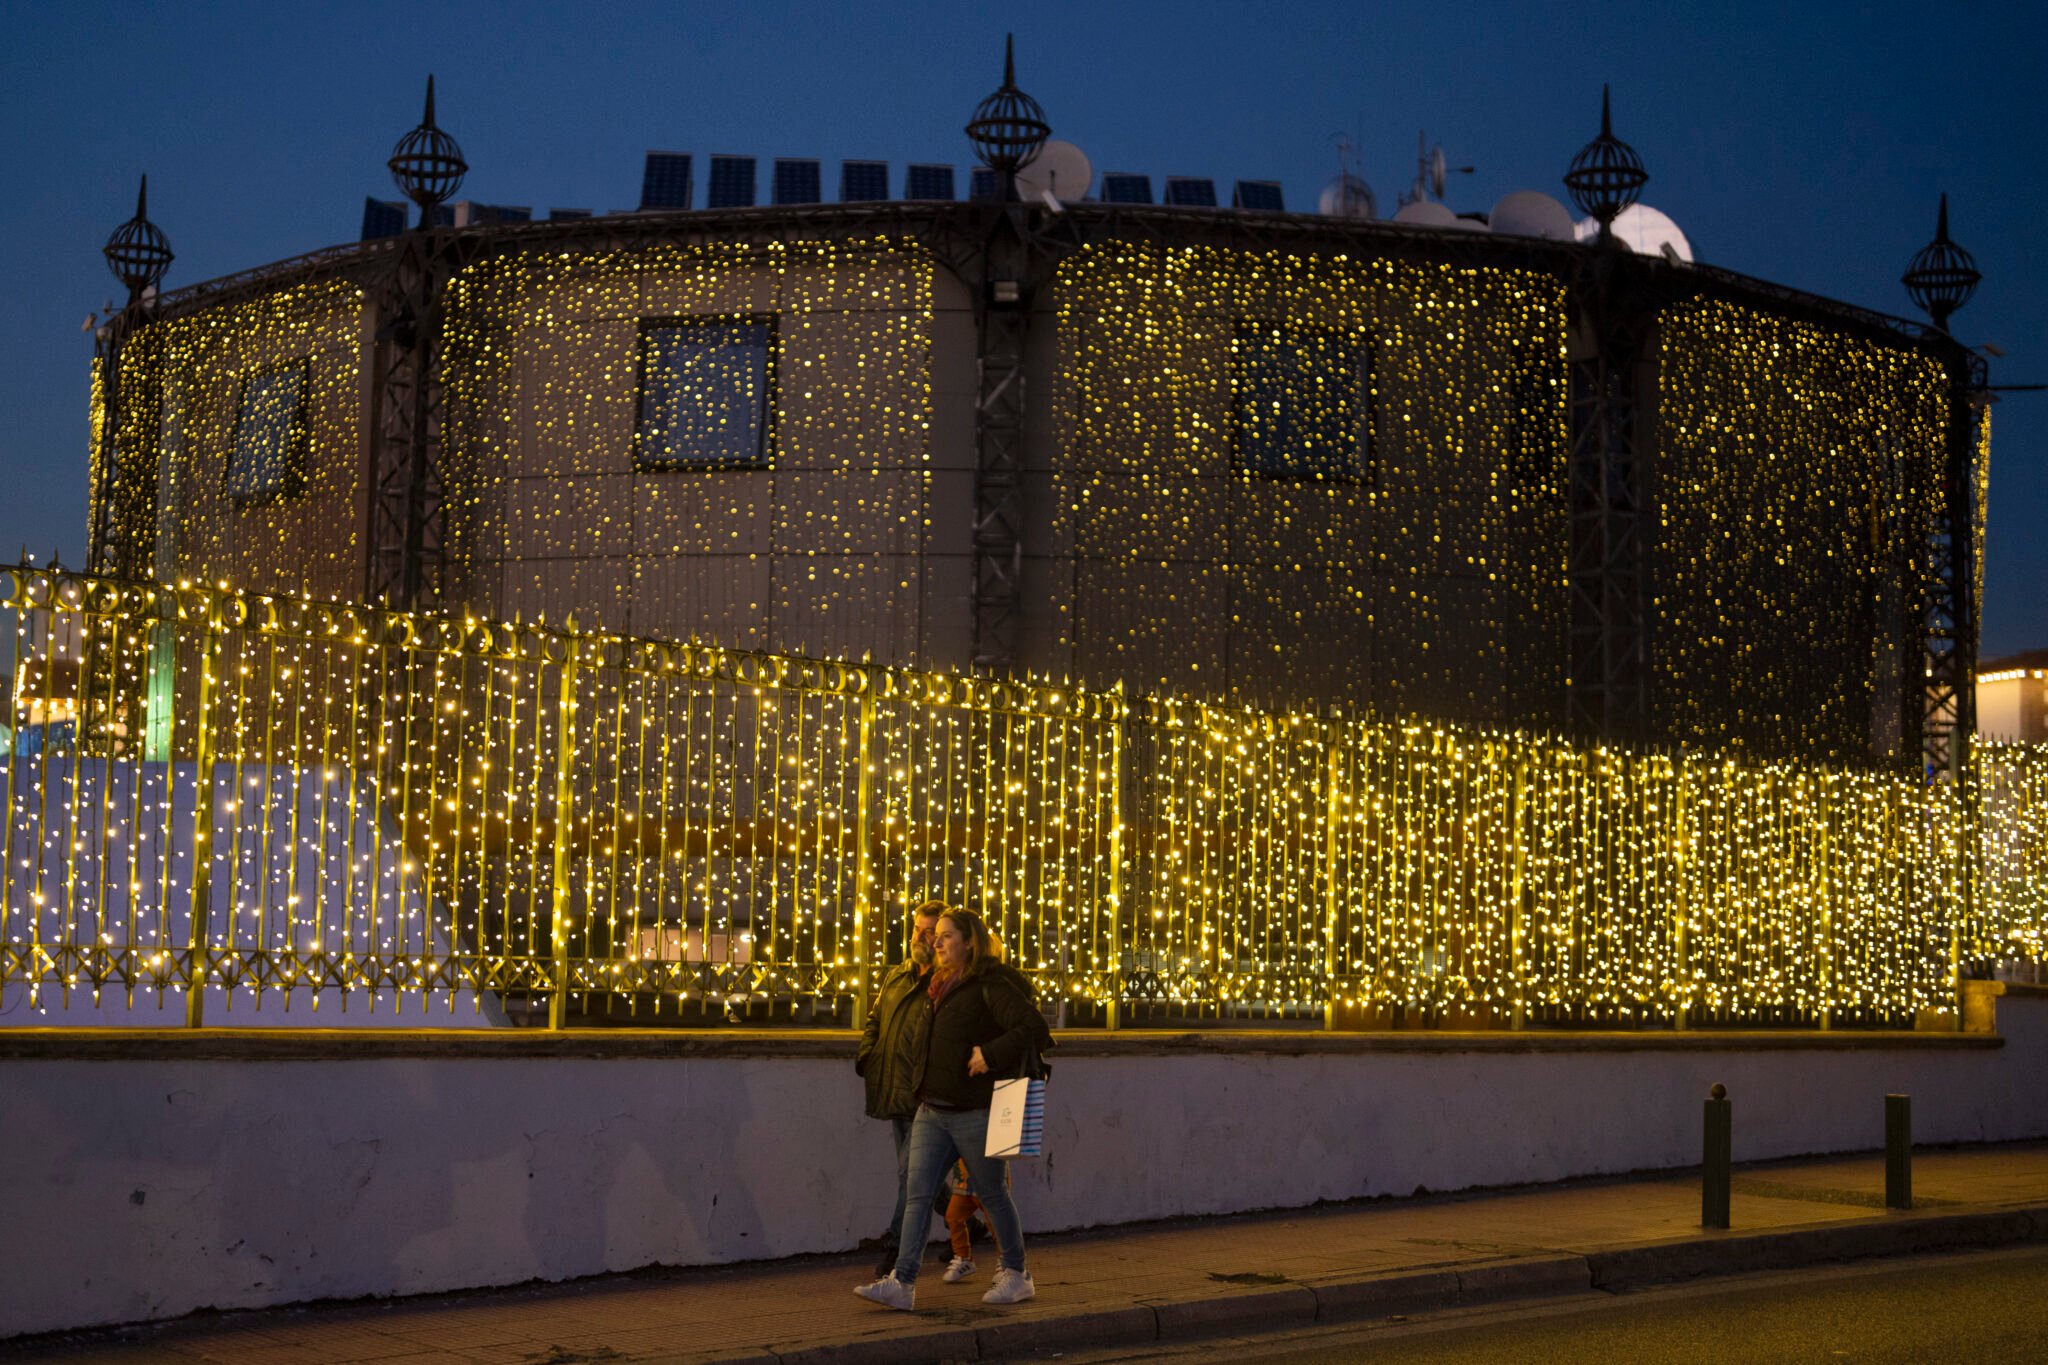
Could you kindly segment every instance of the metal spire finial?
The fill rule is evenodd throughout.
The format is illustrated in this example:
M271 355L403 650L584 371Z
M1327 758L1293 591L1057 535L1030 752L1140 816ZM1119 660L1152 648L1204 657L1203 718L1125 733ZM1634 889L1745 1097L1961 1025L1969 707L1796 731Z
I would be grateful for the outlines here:
M1051 131L1037 102L1015 86L1014 35L1006 35L1004 78L1002 86L979 104L965 130L983 164L995 171L1000 185L1007 186L998 196L1007 199L1013 193L1015 172L1037 155Z
M1982 277L1970 253L1951 241L1949 233L1947 197L1941 194L1935 239L1915 254L1901 280L1917 306L1928 314L1937 328L1946 332L1950 315L1968 301Z
M1603 83L1601 133L1577 154L1563 180L1578 207L1601 224L1601 240L1610 240L1612 222L1619 213L1636 202L1642 187L1649 178L1635 149L1612 134L1610 87Z
M136 214L116 229L102 250L111 271L128 289L131 304L160 282L174 256L164 235L147 217L147 178L145 173L140 181Z
M434 208L454 195L469 168L456 141L436 125L434 76L428 76L422 122L399 141L387 163L396 185L421 209L420 228L430 227Z

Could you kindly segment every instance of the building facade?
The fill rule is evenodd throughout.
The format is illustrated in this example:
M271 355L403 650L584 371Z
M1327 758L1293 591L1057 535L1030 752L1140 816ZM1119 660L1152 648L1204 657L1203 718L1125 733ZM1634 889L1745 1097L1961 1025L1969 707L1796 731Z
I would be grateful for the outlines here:
M1922 682L1939 641L1929 560L1952 550L1956 445L1982 458L1963 356L1945 335L1716 270L1587 245L1305 215L1188 208L959 202L657 213L415 231L201 285L130 308L98 375L94 560L116 573L595 626L632 634L960 670L1009 670L1202 697L1460 720L1862 763L1910 763L1945 716Z

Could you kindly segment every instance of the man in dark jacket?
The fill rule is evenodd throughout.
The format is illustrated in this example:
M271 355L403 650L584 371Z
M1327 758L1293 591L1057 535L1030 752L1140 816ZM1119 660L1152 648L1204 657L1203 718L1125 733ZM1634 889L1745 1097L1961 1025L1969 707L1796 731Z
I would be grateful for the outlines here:
M896 1194L877 1276L887 1274L896 1262L900 1227L906 1201L908 1138L918 1102L916 1088L922 1070L926 1023L931 1007L927 991L933 960L933 940L938 917L947 907L944 901L930 900L913 910L910 956L884 976L866 1020L855 1066L865 1082L867 1115L890 1121L896 1156Z

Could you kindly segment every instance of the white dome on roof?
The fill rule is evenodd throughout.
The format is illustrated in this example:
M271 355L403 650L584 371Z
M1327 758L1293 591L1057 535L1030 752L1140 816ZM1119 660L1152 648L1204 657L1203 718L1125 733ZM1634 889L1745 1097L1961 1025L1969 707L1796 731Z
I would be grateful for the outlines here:
M1570 242L1578 240L1571 214L1560 201L1539 191L1524 190L1508 193L1497 202L1488 217L1490 229L1494 234L1530 237L1556 241Z
M1394 223L1409 225L1446 228L1453 228L1463 225L1454 212L1444 204L1428 200L1420 200L1402 206L1394 216Z
M1319 197L1319 212L1326 216L1371 220L1376 217L1376 202L1370 187L1361 179L1346 172L1333 177L1324 187Z
M1687 236L1670 217L1654 207L1639 203L1623 210L1615 219L1613 229L1616 238L1636 253L1653 256L1660 255L1667 242L1681 261L1692 262L1694 258ZM1576 237L1581 242L1593 240L1598 235L1598 222L1590 217L1575 224Z

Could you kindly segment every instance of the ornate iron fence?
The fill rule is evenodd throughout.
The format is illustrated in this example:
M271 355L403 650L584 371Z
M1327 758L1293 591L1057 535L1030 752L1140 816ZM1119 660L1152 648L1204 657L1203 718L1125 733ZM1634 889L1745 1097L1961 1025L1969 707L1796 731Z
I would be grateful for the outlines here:
M1554 738L1455 726L1257 712L1024 681L956 676L189 587L151 586L20 569L0 572L0 606L13 622L0 914L0 997L36 1002L111 1001L196 1022L249 1007L484 1008L506 1022L848 1022L901 942L903 910L930 895L979 908L1069 1023L1270 1019L1353 1027L1421 1019L1473 1023L1884 1023L1954 1004L1957 976L1976 961L2039 954L2048 839L2048 762L2024 746L1988 746L1964 783L1921 784L1909 775L1576 747Z

